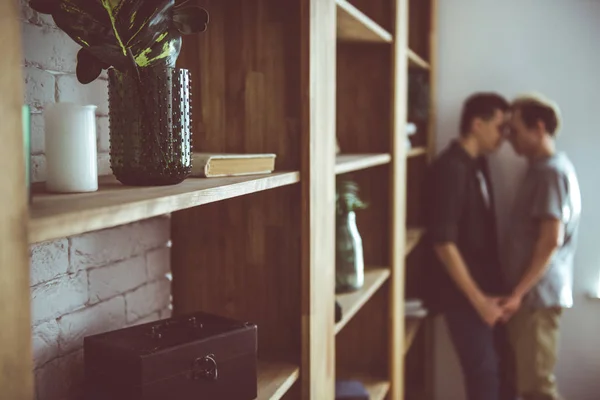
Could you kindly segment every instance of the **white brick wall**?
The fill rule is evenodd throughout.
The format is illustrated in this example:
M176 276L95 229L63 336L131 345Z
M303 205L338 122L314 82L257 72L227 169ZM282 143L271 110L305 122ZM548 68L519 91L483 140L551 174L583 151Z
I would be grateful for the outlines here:
M166 277L170 270L170 218L165 216L133 224L31 246L32 342L33 346L37 400L80 400L82 395L83 363L83 338L89 335L168 317L172 314L170 282ZM27 0L21 0L22 5L24 96L25 102L32 106L31 136L32 172L34 181L45 181L45 150L43 108L46 103L57 101L73 101L97 105L98 162L100 175L110 174L109 159L109 132L106 76L88 85L79 84L74 74L78 47L66 34L56 28L51 17L37 14L26 5Z
M81 390L81 379L79 370L82 366L81 352L85 336L146 322L169 317L171 305L171 290L170 281L166 276L170 271L169 216L164 216L129 225L31 246L31 276L33 339L34 360L36 371L36 391L38 400L77 400Z
M32 107L31 136L32 158L32 177L34 182L45 181L46 166L44 151L45 147L44 134L43 108L45 104L57 101L68 101L83 104L93 104L97 106L98 171L100 175L111 174L108 153L109 148L108 127L108 94L106 74L88 85L79 84L75 75L76 59L79 46L62 31L56 28L51 17L38 14L26 6L27 0L22 0L22 25L23 59L25 84L24 101Z

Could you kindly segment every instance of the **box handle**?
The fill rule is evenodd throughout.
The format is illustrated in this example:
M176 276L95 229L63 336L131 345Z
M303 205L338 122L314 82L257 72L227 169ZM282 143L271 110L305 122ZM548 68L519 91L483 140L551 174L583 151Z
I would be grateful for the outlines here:
M210 354L203 357L196 358L192 364L192 372L191 376L193 380L205 379L215 381L218 379L218 366L214 354Z

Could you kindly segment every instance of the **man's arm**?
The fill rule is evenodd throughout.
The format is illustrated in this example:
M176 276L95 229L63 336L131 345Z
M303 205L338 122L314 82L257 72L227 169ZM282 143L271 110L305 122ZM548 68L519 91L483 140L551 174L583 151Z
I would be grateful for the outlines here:
M564 200L568 194L562 180L562 176L556 171L547 171L544 176L540 177L534 196L531 217L537 220L539 224L538 234L529 263L523 275L510 296L503 305L505 312L503 319L507 320L521 305L523 297L536 285L546 272L554 252L562 245L564 227L561 221Z
M521 304L523 297L536 285L546 272L553 254L562 243L563 231L563 225L558 219L552 218L540 220L539 234L537 238L530 262L524 274L510 296L504 304L505 313L504 318L506 320L517 311Z
M502 310L498 307L499 300L484 295L472 277L458 249L454 243L448 242L449 243L437 244L434 246L437 256L443 263L452 279L474 307L479 313L482 318L488 325L493 326L502 314Z
M537 239L529 266L518 284L514 290L513 294L522 297L532 289L542 277L546 271L550 261L554 253L561 244L561 239L563 236L563 225L558 219L546 219L540 221L539 235Z

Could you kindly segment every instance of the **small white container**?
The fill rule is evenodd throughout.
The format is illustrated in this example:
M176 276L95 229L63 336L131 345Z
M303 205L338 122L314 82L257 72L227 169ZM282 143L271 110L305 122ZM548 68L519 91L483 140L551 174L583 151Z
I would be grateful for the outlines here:
M44 111L47 174L46 189L51 192L66 193L91 192L98 191L96 129L95 105L78 105L71 103L55 103L47 105Z

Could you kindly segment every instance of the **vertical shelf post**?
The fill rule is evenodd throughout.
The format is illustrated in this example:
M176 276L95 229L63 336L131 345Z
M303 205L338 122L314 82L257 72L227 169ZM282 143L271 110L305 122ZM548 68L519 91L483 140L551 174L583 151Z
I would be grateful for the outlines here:
M393 89L392 96L392 125L391 138L392 160L391 189L391 238L390 257L391 261L390 320L392 324L390 338L390 376L391 384L390 399L400 399L404 397L404 296L405 274L406 200L406 145L407 99L407 72L408 22L408 0L395 0L395 37L392 61L393 65L392 72Z
M0 159L5 173L0 175L0 185L2 192L0 202L0 318L4 326L0 331L0 386L2 393L2 398L20 400L33 399L33 368L31 346L29 268L27 220L28 218L25 179L25 161L22 128L22 98L20 21L17 1L0 2L0 14L1 18L0 31L6 40L3 56L0 62L0 118L2 122L1 133L3 144L0 148Z
M302 100L301 176L302 200L302 363L301 371L302 387L302 400L334 399L335 361L334 311L335 261L335 140L336 24L336 6L334 0L308 0L301 3Z

